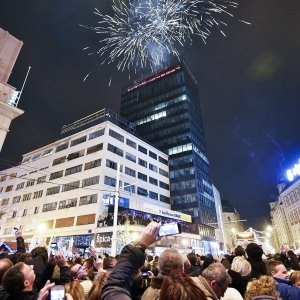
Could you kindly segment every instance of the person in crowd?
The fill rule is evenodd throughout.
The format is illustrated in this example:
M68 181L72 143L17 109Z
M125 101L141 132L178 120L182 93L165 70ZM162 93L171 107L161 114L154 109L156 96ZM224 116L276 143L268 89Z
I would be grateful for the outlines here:
M190 267L187 273L189 276L194 277L198 277L202 272L202 267L198 265L197 264L197 255L194 253L189 253L187 256L188 259L190 263Z
M91 280L89 279L87 271L84 265L77 264L73 264L70 268L70 274L73 282L74 281L79 281L82 286L84 291L84 295L87 296L93 284Z
M81 284L77 281L71 281L71 282L66 284L65 287L65 292L70 294L74 300L85 300L84 290Z
M251 280L250 274L252 269L250 263L246 260L244 256L236 256L233 260L233 261L231 265L231 269L228 270L228 274L229 274L232 280L229 286L238 290L241 295L244 296L248 282Z
M234 250L234 253L235 257L238 256L242 256L246 257L246 253L244 248L242 246L238 245Z
M251 271L251 275L250 273L251 278L257 278L263 275L267 275L266 265L265 264L262 258L263 253L263 249L258 245L255 243L249 243L246 248L246 252L248 257L248 261L251 265L252 270Z
M184 268L184 261L182 255L174 248L168 248L161 254L158 260L158 265L159 273L157 277L153 277L151 280L150 286L144 293L142 297L142 300L152 300L159 299L160 292L164 277L169 275L171 271L175 269L179 269L183 270Z
M159 296L159 300L181 300L185 299L194 300L205 300L207 299L204 293L190 276L184 273L182 269L173 269L169 275L164 277L163 282L161 287L161 291Z
M288 270L289 269L291 268L291 264L290 260L288 256L288 251L290 250L288 246L289 245L282 245L280 249L280 260Z
M4 289L2 285L2 280L5 273L9 268L13 266L13 264L11 260L7 258L2 258L4 259L0 259L0 299L5 299L7 297L7 293Z
M298 259L296 255L292 250L288 250L287 253L287 255L289 259L289 264L291 269L294 270L300 270L300 267Z
M32 257L31 253L22 253L18 256L17 261L18 262L23 262L27 264L30 264L31 260L32 262Z
M278 261L273 260L269 260L267 264L267 271L269 276L272 276L276 283L276 288L279 293L282 300L291 300L300 299L300 288L296 286L294 286L292 282L288 279L288 273L286 268L283 263Z
M132 244L133 245L129 244L124 247L118 259L118 261L107 280L103 288L101 298L103 300L127 300L131 299L130 290L133 278L137 271L144 265L145 259L145 249L158 240L158 233L161 225L155 222L150 222L143 232L139 241Z
M290 274L289 279L294 285L295 285L300 287L300 271L294 271Z
M203 259L203 269L206 269L210 264L214 263L214 260L212 255L211 254L207 254Z
M226 289L227 289L230 282L230 278L224 266L220 263L213 263L203 270L202 275L201 275L197 277L200 281L200 285L202 290L205 294L208 299L218 300L219 299L224 296Z
M258 279L254 279L248 284L244 299L247 300L268 300L266 299L275 300L279 300L281 299L279 294L276 290L276 282L271 278L267 276L262 276Z

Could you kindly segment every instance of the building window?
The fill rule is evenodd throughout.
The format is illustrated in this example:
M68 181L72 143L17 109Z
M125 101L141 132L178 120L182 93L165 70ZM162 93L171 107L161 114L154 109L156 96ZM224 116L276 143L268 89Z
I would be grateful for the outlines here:
M84 155L84 150L80 150L82 151L79 151L72 153L67 156L67 160L69 161L80 157Z
M159 181L159 186L164 189L169 190L169 184L167 184L163 182Z
M37 184L38 184L42 183L46 181L46 176L42 176L42 177L37 178Z
M57 202L51 202L53 203L44 204L43 207L42 212L44 212L56 210L57 206Z
M108 177L110 176L105 176L104 180L104 184L111 186L116 187L116 179L114 178Z
M150 163L149 164L149 169L152 171L157 172L157 167L154 165Z
M33 197L33 199L41 198L43 194L43 190L38 191L34 192Z
M165 159L159 156L159 162L164 163L162 164L168 165L168 161Z
M27 214L27 209L24 209L22 215L22 216L26 216Z
M138 172L138 178L142 180L147 182L147 175L146 175L142 173Z
M24 187L25 183L26 182L23 182L18 184L17 183L16 190L22 189Z
M143 153L147 155L147 149L140 145L138 145L138 150Z
M166 171L160 168L159 169L159 174L165 176L165 177L169 177L169 173Z
M139 187L137 189L137 193L140 195L147 197L148 195L148 191L146 189Z
M56 219L55 228L70 227L74 225L74 219L76 218L72 217L70 217L66 218Z
M109 135L122 142L124 142L124 136L123 136L115 131L111 129L109 129Z
M114 145L108 143L108 147L107 148L109 151L114 153L122 157L123 157L123 150L115 146L112 146Z
M56 151L54 152L59 152L63 150L68 148L68 142L63 144L62 144L56 147Z
M100 136L104 135L105 129L106 128L103 128L101 129L89 134L89 140L91 140Z
M158 184L158 180L149 176L149 183L150 183L157 186Z
M22 201L26 201L30 200L31 196L31 193L26 193L28 194L24 194L22 200Z
M149 198L156 200L158 200L158 194L154 192L150 191L149 192Z
M147 168L147 162L144 160L139 158L138 160L138 164L146 168Z
M77 181L71 182L67 184L64 184L62 187L62 192L68 191L76 189L80 187L80 182L79 180Z
M126 159L130 160L131 161L136 163L136 156L130 153L126 152L126 156L125 154Z
M77 198L72 198L74 199L70 199L64 200L59 202L59 206L58 209L63 209L72 207L76 207L77 205Z
M77 217L77 220L76 225L84 225L93 224L95 223L96 215L97 214L91 214L87 215L82 215Z
M44 157L48 156L52 154L53 149L52 148L47 150L46 150L42 153L42 157Z
M135 149L136 149L136 143L131 140L127 138L126 140L126 144Z
M48 188L46 191L46 195L52 195L60 192L60 186L53 186L55 187Z
M1 201L1 206L7 205L9 201L9 198L6 198Z
M112 161L108 159L106 159L106 166L112 169L117 170L117 163Z
M149 156L154 159L157 160L157 154L156 154L149 150Z
M12 204L19 203L21 198L21 196L15 196L17 197L13 197Z
M37 214L39 209L39 207L35 207L34 210L34 214Z
M15 218L17 213L17 211L13 211L12 218Z
M99 182L100 176L95 176L93 177L88 178L84 179L83 179L82 183L82 187L93 185L100 183Z
M101 166L101 159L99 159L86 163L85 164L84 170L87 170Z
M50 174L49 179L49 180L53 180L59 178L63 176L63 170L61 170Z
M79 206L86 205L90 204L97 203L97 194L93 194L91 195L80 197Z
M124 190L129 192L131 193L135 193L135 185L133 184L128 183L124 182Z
M52 166L54 166L65 162L66 160L66 156L64 156L53 160L53 162Z
M132 176L132 177L136 177L136 171L130 168L126 167L125 168L125 174Z
M72 141L71 140L70 147L71 147L82 143L86 141L87 140L87 136L83 136L83 137L78 138Z
M13 187L13 185L10 185L6 187L5 192L7 192L12 191Z
M0 179L1 182L6 180L6 175L2 175Z
M65 176L80 172L82 171L82 165L78 165L73 167L72 167L65 170Z
M10 174L10 179L16 178L17 177L17 173L14 173Z
M170 198L163 195L160 195L160 201L166 203L170 204Z

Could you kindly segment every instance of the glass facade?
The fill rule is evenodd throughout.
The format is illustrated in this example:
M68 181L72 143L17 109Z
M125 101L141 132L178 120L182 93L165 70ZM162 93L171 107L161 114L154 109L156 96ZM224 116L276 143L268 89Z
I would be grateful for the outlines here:
M193 223L200 224L204 236L214 238L214 228L209 224L217 222L215 207L213 196L212 183L209 172L209 162L207 158L206 149L197 84L191 73L185 64L181 62L150 75L123 90L121 104L121 115L136 125L136 130L139 135L156 146L156 147L169 155L171 205L173 210L179 211L193 216Z

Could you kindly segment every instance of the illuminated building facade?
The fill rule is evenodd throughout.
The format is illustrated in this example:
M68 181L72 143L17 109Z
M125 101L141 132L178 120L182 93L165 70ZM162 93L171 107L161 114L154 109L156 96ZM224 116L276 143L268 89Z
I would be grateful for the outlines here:
M134 83L123 90L121 102L121 115L136 125L137 133L142 137L169 155L171 205L172 209L191 215L195 224L199 224L200 233L204 238L215 238L214 227L210 224L216 224L217 220L212 186L206 149L197 84L192 74L184 63L180 62L156 72Z
M176 245L181 252L194 250L198 253L204 253L203 246L198 233L197 226L193 226L191 216L171 209L170 203L168 156L134 135L134 125L109 109L104 109L78 121L63 127L61 139L24 155L20 165L1 171L0 182L0 236L7 241L15 240L13 227L17 227L22 230L25 241L41 240L49 244L50 238L65 241L72 237L76 247L89 246L93 240L97 248L110 254L113 225L113 207L117 192L119 197L118 214L118 253L124 245L139 237L145 226L153 219L183 223L183 234L167 237L158 242L155 253L158 254L171 245ZM120 172L118 176L118 164Z

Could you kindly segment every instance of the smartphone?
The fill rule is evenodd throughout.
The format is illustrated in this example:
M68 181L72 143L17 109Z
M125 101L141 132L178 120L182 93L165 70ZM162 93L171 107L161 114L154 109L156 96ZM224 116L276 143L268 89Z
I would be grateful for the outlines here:
M168 224L161 225L159 232L159 236L163 236L172 235L180 234L181 232L181 227L179 223L166 223Z
M56 285L52 287L50 293L50 300L64 300L65 298L65 289L63 285Z
M58 250L58 248L57 243L53 242L52 244L51 242L51 255L56 255L56 253Z

